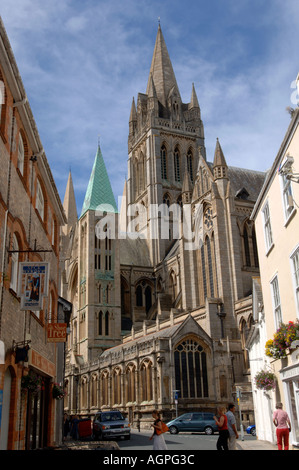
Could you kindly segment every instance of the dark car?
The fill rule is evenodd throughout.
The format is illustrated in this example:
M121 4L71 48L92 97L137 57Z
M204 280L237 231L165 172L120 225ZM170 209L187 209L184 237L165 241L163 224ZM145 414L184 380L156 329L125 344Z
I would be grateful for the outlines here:
M119 437L123 437L126 439L130 439L130 425L128 421L123 416L120 411L103 411L97 413L94 418L93 423L93 434L95 439L115 438Z
M176 434L180 432L203 432L206 434L210 435L219 430L213 418L213 413L201 412L195 412L193 413L188 413L184 414L177 418L167 423L167 425L171 434Z

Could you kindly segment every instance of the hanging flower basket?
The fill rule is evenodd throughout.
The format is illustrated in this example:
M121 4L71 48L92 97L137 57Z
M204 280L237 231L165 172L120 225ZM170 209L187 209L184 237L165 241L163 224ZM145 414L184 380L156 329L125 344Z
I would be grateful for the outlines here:
M257 388L261 390L268 391L275 389L276 385L276 377L274 373L268 371L262 370L255 375L255 383Z
M42 391L43 383L42 377L30 371L27 375L22 377L21 384L22 391L29 391L33 394L37 394L41 389Z
M58 383L54 383L53 385L52 394L53 398L56 399L63 399L65 395L65 393L63 389Z
M294 341L299 340L299 322L297 319L295 323L291 321L286 324L281 324L280 328L276 332L273 339L268 340L266 344L266 355L275 359L280 359L286 357L288 354L292 344Z

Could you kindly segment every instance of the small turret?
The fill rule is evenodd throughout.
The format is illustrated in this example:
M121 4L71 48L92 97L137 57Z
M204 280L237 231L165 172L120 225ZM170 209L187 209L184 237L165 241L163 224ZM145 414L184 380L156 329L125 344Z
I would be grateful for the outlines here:
M215 180L220 179L226 179L228 178L227 171L227 165L218 137L217 139L216 146L215 150L213 166L213 170L214 178Z

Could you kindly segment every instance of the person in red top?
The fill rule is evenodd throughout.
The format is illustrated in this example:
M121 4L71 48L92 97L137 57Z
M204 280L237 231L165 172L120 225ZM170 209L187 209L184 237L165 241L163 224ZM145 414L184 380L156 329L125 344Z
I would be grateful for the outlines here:
M283 442L284 444L284 450L289 450L289 434L291 431L291 425L289 417L286 411L282 410L283 406L281 402L276 404L276 409L273 414L273 422L277 429L276 430L278 450L283 450Z
M228 444L229 434L227 422L226 409L224 406L219 406L217 412L218 410L218 413L219 417L214 416L214 419L218 427L219 435L219 437L217 443L217 450L229 450L228 448Z

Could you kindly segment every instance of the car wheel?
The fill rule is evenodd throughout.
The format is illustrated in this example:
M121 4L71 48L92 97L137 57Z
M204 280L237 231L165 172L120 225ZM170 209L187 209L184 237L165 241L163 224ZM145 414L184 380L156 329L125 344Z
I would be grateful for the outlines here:
M254 428L252 428L250 432L252 436L256 436L256 429Z
M209 426L207 426L204 431L206 435L212 435L213 433L213 428Z
M171 434L178 434L178 432L179 432L177 427L175 426L170 426L169 431Z
M125 435L127 436L124 436L125 441L126 440L130 440L131 436L129 435Z

